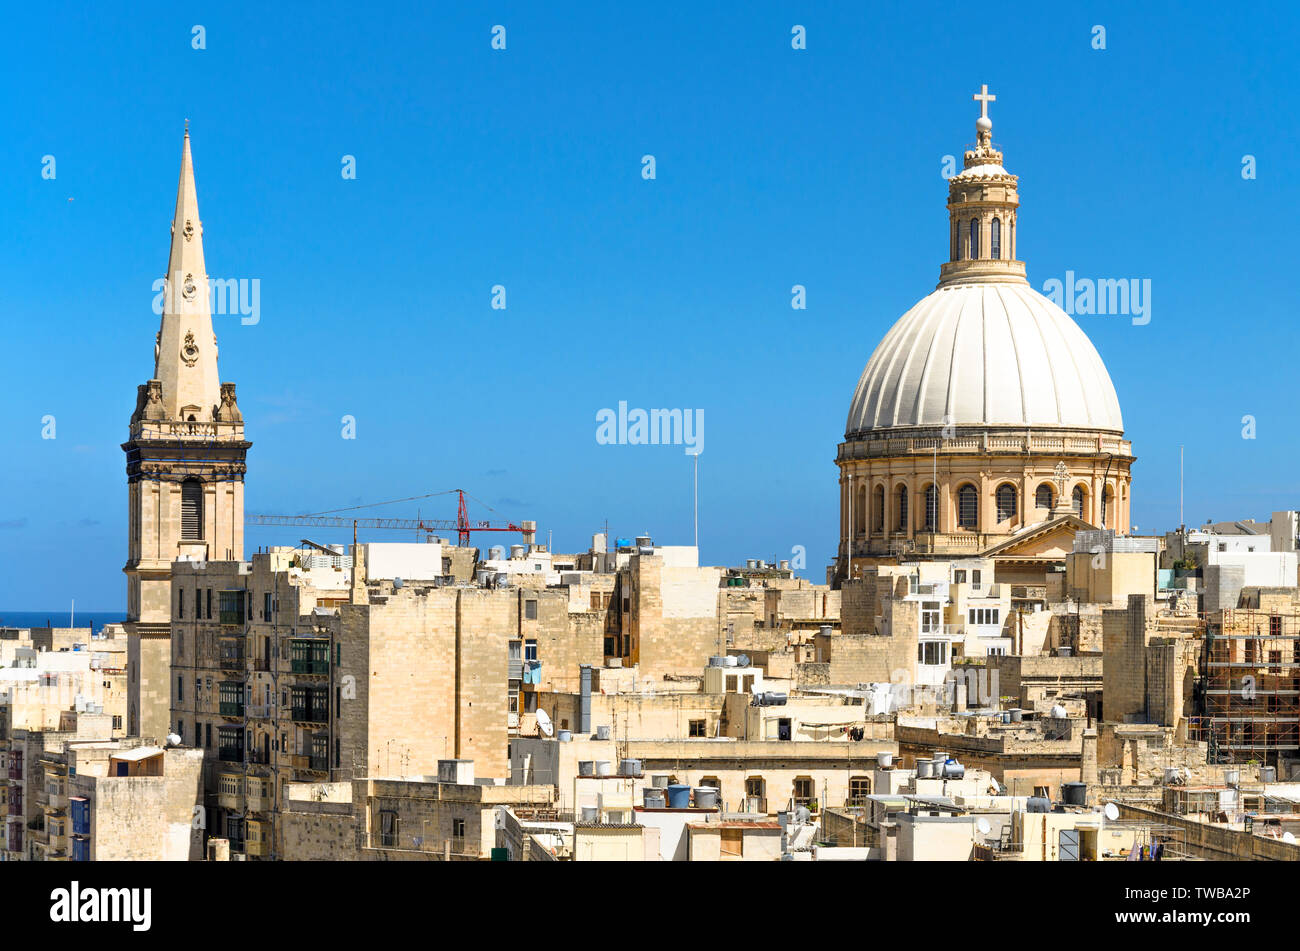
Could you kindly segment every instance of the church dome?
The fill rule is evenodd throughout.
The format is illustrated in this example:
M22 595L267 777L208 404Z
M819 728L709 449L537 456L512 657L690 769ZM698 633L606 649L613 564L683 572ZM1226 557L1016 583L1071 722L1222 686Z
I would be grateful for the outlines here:
M1075 429L1123 435L1123 424L1116 392L1101 358L1081 328L1054 303L1028 285L1024 262L1018 258L1018 177L1006 171L1002 152L994 145L987 104L996 99L984 85L974 99L982 103L975 146L964 153L964 169L948 179L949 260L941 265L938 289L919 302L892 327L871 356L861 376L847 418L846 437L852 440L872 431L953 425L958 427Z
M943 284L913 307L889 331L869 359L859 381L848 415L846 436L869 430L944 426L1077 428L1123 433L1120 405L1112 381L1097 351L1079 326L1050 300L1023 282L994 280Z

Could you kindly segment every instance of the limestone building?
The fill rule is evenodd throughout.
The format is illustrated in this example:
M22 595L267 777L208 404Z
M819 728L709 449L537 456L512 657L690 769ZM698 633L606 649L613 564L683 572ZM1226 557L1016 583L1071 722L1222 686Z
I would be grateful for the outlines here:
M1006 170L992 141L985 87L975 147L964 154L964 169L949 180L949 260L941 265L939 285L890 329L869 359L854 393L837 459L840 475L840 538L834 574L838 580L857 576L862 566L901 557L948 557L987 553L1023 533L1063 520L1127 532L1129 527L1131 444L1125 440L1119 400L1102 360L1082 330L1057 305L1031 287L1018 254L1018 178Z
M239 560L243 557L243 483L247 443L233 383L219 383L217 343L213 327L189 135L185 134L160 325L154 349L155 367L152 377L139 387L125 450L128 487L127 628L129 643L128 732L161 739L167 732L169 705L170 623L173 611L172 564L179 558ZM175 604L177 616L198 610L198 605Z

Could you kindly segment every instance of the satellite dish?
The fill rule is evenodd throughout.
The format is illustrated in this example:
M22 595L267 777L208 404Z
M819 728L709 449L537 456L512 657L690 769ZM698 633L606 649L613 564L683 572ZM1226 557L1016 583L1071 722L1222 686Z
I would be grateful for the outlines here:
M1296 844L1296 838L1294 834L1290 832L1284 832L1282 836L1282 841L1289 844Z
M1104 808L1104 814L1107 820L1114 821L1118 820L1120 814L1117 805L1112 802L1108 802Z
M976 829L980 835L987 836L991 830L991 826L987 819L983 817L979 817L976 822Z
M549 717L544 710L538 709L536 714L538 727L544 736L552 736L554 732L553 725Z

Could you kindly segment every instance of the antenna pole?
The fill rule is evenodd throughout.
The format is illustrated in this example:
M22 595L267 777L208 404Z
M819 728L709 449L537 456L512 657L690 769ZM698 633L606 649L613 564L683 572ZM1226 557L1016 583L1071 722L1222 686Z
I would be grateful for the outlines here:
M1180 503L1180 527L1185 525L1184 516L1183 498L1184 490L1184 446L1180 445L1180 493L1179 497Z
M694 461L694 490L693 494L694 502L694 544L697 550L697 560L698 558L698 466L699 452L697 451L693 453Z

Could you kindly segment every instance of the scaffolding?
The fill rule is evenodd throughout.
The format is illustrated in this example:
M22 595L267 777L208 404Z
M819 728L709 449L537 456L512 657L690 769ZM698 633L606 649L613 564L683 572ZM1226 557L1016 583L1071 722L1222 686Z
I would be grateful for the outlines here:
M1300 752L1300 616L1249 609L1227 609L1207 622L1201 665L1199 713L1188 726L1193 739L1206 741L1211 763L1257 763L1280 766L1280 758Z

